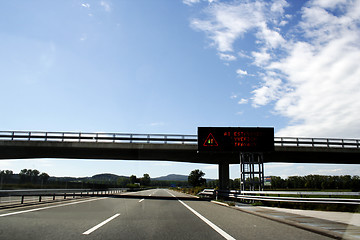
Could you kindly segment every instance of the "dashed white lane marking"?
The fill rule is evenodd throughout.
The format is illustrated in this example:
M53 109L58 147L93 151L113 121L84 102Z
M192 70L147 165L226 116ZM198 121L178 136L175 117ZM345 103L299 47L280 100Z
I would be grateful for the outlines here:
M145 200L146 199L142 199L138 201L140 202L139 203Z
M198 217L212 228L222 236L226 239L229 240L235 240L235 238L234 238L230 235L217 226L209 220L204 217L196 211L182 201L178 199L178 201L193 213ZM169 194L176 198L178 198L170 192L167 191Z
M114 219L120 215L121 214L115 214L115 215L109 218L95 226L88 230L83 233L85 235L87 235L91 233L104 225Z
M49 209L54 208L65 206L73 205L82 203L94 201L99 200L106 199L104 198L97 198L95 199L85 200L81 201L68 203L64 204L60 204L58 205L45 207L33 209L20 211L16 212L7 213L3 214L0 214L0 217L4 217L7 216L20 214L25 213L37 211Z

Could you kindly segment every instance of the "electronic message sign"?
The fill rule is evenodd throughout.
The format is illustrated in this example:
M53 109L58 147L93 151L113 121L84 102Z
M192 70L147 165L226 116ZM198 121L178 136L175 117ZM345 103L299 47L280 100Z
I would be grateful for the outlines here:
M223 152L265 152L274 151L274 128L246 127L198 127L198 151Z

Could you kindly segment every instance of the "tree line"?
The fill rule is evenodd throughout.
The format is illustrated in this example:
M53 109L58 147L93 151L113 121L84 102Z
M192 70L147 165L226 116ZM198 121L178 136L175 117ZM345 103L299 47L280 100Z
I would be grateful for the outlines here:
M205 173L198 169L192 170L188 177L188 181L156 180L152 180L149 174L145 174L139 178L132 174L130 177L116 176L111 178L107 176L112 174L100 174L105 176L98 178L93 177L79 178L62 178L50 177L47 173L39 171L35 169L22 169L19 174L14 174L13 170L0 170L0 184L1 188L6 184L29 184L41 186L45 185L57 188L89 188L124 187L190 187L200 187L215 188L219 187L219 180L207 181L204 177ZM306 176L292 176L285 179L278 176L271 176L271 186L265 186L265 189L279 190L283 189L322 190L330 189L335 190L345 190L360 191L360 177L347 175L339 176L308 175ZM230 189L240 189L240 178L228 180Z
M144 173L142 178L137 178L136 175L131 175L129 178L125 177L119 177L117 181L118 186L125 187L135 187L146 186L150 186L151 180L150 175L146 173L145 175Z
M309 175L305 176L291 176L285 179L278 176L271 176L271 186L265 186L265 189L295 189L318 190L350 190L355 192L360 190L360 176L354 176L346 175L338 176L316 175ZM220 185L218 180L212 181L207 181L203 178L205 174L201 170L197 169L191 172L188 177L188 185L195 187L204 186L202 187L216 188ZM240 189L240 178L230 179L229 184L230 189Z
M281 177L273 176L271 178L271 189L311 189L315 190L336 189L345 189L355 191L360 191L360 176L352 176L348 175L336 176L312 175L308 175L306 176L293 176L283 179Z
M0 173L0 179L1 185L5 183L21 183L46 184L48 181L50 177L46 172L41 173L35 169L34 170L30 169L22 169L19 174L13 174L15 173L11 170L1 170Z

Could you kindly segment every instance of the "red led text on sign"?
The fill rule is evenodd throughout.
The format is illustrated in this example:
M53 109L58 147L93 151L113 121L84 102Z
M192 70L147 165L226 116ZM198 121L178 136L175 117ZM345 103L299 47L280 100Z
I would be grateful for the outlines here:
M258 137L262 135L262 133L258 132L238 132L234 131L236 132L224 132L224 137L229 137L232 141L234 146L237 147L256 147L257 145Z

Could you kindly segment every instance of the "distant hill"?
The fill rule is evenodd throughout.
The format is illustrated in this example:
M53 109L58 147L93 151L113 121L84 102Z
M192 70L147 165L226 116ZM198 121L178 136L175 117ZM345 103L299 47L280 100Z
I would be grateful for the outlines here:
M151 178L151 180L155 180L162 181L160 180L167 181L186 181L188 180L188 176L186 175L172 174L168 174L170 175L155 178Z
M113 182L118 180L118 178L130 178L127 176L120 176L115 174L107 173L103 173L101 174L97 174L91 177L83 177L79 178L71 177L50 177L49 181L78 181L93 180L98 181ZM188 181L188 175L172 174L168 174L170 175L153 178L151 176L151 180L164 181ZM209 182L210 181L216 180L214 179L205 179ZM142 176L138 177L141 178Z
M128 178L130 177L121 176L114 174L106 173L102 173L104 174L97 174L91 177L91 179L95 180L108 181L116 181L119 177L123 177Z
M51 177L50 176L49 181L67 181L65 182L74 181L87 181L91 180L98 181L113 182L118 180L118 178L130 178L126 176L121 176L114 174L107 173L103 173L101 174L97 174L91 177L78 177L80 178L72 177Z
M168 181L188 181L188 175L171 174L169 174L169 175L156 178L151 178L151 180ZM209 181L213 181L216 179L207 179L206 177L206 179L209 183Z

